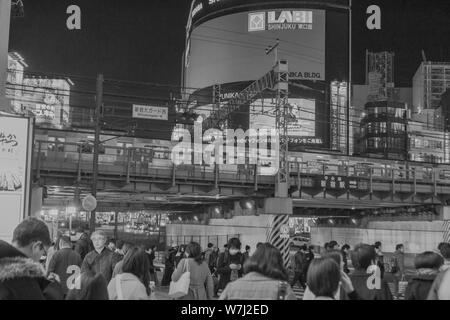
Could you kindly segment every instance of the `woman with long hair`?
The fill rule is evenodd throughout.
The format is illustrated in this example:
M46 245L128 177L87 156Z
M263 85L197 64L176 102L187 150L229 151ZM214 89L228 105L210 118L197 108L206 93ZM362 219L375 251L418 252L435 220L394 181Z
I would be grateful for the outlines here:
M67 295L66 300L109 300L106 280L102 274L91 271L87 271L82 273L81 273L75 281L75 288L70 290Z
M123 260L122 273L116 275L116 277L111 280L108 286L108 292L110 300L149 300L151 292L150 285L149 263L147 254L144 250L137 247L134 247L129 249Z
M214 283L207 263L203 260L201 247L198 243L192 242L186 246L185 254L185 258L180 260L176 269L172 275L172 281L178 281L183 274L188 270L190 273L190 282L189 291L187 295L181 298L183 300L211 300L214 294Z
M296 300L296 296L288 283L288 274L284 266L282 256L279 250L269 243L260 245L252 256L244 263L244 277L240 278L233 282L230 282L220 296L220 300Z

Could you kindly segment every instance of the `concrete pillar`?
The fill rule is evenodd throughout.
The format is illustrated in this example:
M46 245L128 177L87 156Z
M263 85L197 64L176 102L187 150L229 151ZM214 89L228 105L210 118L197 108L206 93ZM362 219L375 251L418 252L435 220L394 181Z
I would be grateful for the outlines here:
M289 218L293 212L293 203L291 198L269 198L265 199L264 208L264 213L271 216L271 224L268 229L267 234L267 241L279 249L282 255L285 267L287 268L290 262L290 258L289 253L290 249L289 247L290 243L289 232Z
M6 91L6 87L5 89L7 75L8 61L9 36L10 24L11 4L11 0L0 0L0 111L10 111L10 102L5 98Z
M267 241L276 247L281 252L283 259L285 268L289 267L290 257L290 252L289 247L290 243L289 232L289 215L275 215L272 216L270 228L267 229ZM286 233L286 228L287 230L288 233Z

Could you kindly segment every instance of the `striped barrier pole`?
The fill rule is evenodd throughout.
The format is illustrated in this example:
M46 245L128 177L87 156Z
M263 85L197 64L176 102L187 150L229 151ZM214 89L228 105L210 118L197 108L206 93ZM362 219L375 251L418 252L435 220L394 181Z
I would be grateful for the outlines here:
M290 240L288 232L286 237L282 235L286 235L283 229L288 228L289 222L289 215L276 215L273 220L266 232L267 238L267 242L275 246L281 252L285 268L288 268L290 261L289 251Z

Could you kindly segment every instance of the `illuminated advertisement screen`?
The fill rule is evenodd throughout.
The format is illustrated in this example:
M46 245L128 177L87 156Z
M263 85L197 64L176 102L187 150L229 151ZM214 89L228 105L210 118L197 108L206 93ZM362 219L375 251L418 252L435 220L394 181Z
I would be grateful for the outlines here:
M326 15L324 10L282 8L284 9L271 9L231 14L210 20L193 29L188 42L185 64L185 86L191 88L204 88L218 83L222 84L235 82L256 80L273 68L275 60L274 53L266 54L266 48L279 42L278 50L278 59L284 59L289 62L290 80L325 80L325 27Z
M53 127L64 126L68 124L69 118L70 90L70 85L66 80L56 79L25 78L23 81L23 89L22 93L13 104L17 112L29 111L35 115L36 119L36 124L43 125L48 125Z
M316 128L316 101L312 99L303 99L298 98L294 99L289 99L289 108L287 116L288 120L288 131L289 143L291 146L300 145L318 145L323 144L323 138ZM268 128L274 128L276 116L275 113L275 103L274 99L263 99L256 101L250 105L249 114L249 127L253 129Z
M30 194L30 184L32 132L30 119L0 116L0 202L2 206L0 229L0 239L10 241L12 237L12 233L14 229L27 214Z

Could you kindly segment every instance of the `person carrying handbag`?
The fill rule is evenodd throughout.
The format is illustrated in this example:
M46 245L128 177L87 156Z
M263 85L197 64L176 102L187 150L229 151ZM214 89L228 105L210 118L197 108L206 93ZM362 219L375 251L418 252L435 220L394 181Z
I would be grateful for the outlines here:
M187 257L181 260L178 265L172 276L171 290L170 290L169 295L177 299L184 300L209 300L213 298L214 292L214 283L207 263L202 258L202 252L199 244L192 241L186 248L185 254ZM187 291L185 291L186 295L179 297L174 287L184 287L187 283L189 282ZM189 275L189 280L185 279L187 272ZM184 283L177 283L181 281Z

